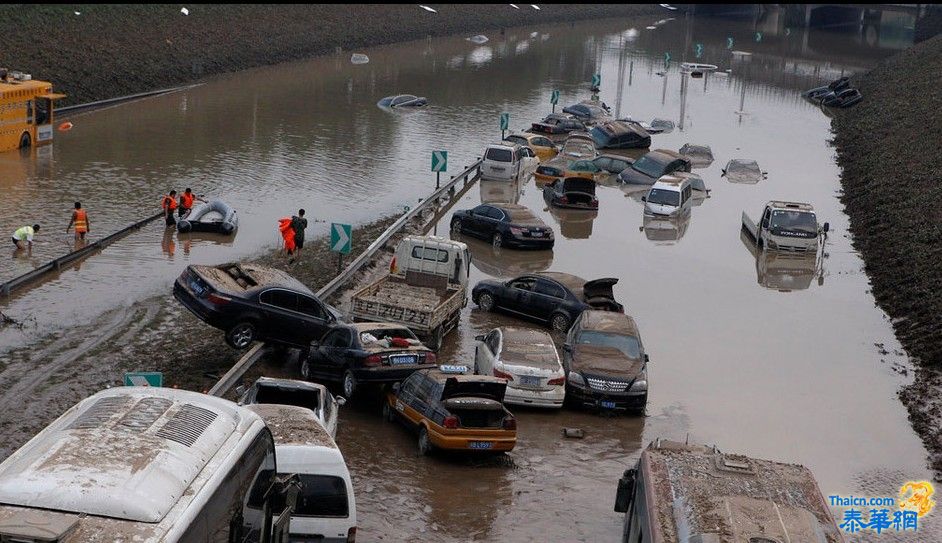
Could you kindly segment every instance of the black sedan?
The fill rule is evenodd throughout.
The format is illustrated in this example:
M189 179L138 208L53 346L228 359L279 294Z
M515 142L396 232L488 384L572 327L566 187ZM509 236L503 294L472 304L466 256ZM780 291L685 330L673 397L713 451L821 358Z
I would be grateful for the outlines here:
M319 342L313 342L309 354L302 363L301 374L306 380L319 379L341 382L343 397L350 398L361 383L381 384L401 381L417 370L437 367L436 355L421 343L410 330L400 325L370 322L348 325L339 325L330 330Z
M412 95L405 94L399 95L389 96L382 99L376 104L380 107L388 107L392 108L399 107L419 107L427 105L427 101L425 97L419 97Z
M541 122L532 124L529 132L554 135L566 134L573 131L582 130L586 130L585 124L581 121L569 115L554 113L545 117Z
M623 170L618 176L619 181L627 184L652 185L661 177L678 171L691 172L692 164L689 158L671 150L658 149L650 152L633 162L631 166Z
M497 203L481 205L469 210L455 211L450 224L452 233L466 234L486 240L490 240L495 247L502 247L526 249L551 249L554 244L553 230L524 206L516 204Z
M214 267L194 265L188 266L175 282L173 292L178 301L204 322L225 331L226 342L234 348L244 349L257 339L297 348L306 349L312 341L323 336L330 327L340 320L340 312L319 300L306 286L281 270L248 264L229 263Z
M639 124L620 121L611 121L599 125L592 129L591 134L595 144L598 149L621 149L644 148L650 147L651 141L651 137Z
M485 280L479 282L472 290L472 301L484 311L499 309L519 315L548 323L554 331L567 332L574 320L586 309L595 309L624 312L624 307L614 299L612 287L618 282L618 278L607 278L588 281L573 275L557 272L543 272L538 274L526 275L509 281Z

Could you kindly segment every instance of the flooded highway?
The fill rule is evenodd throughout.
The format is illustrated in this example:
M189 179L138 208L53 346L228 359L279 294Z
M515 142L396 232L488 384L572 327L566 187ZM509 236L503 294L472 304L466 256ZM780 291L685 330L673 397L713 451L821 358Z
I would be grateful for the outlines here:
M588 279L618 277L615 296L638 323L650 360L647 416L603 417L585 412L512 409L518 418L518 446L504 458L417 456L415 436L381 418L377 399L353 402L342 409L337 440L355 480L361 541L418 539L433 541L502 540L612 541L620 536L622 517L612 511L617 478L656 437L716 445L723 451L804 464L813 471L824 495L895 496L905 481L930 479L925 452L896 396L910 366L884 313L875 306L861 260L851 247L826 115L798 98L799 90L869 66L892 50L862 48L848 36L795 32L754 41L754 24L679 19L668 21L611 21L510 30L481 46L457 36L367 50L369 65L350 65L349 53L227 76L187 91L74 117L75 128L29 158L11 152L0 156L0 213L8 230L33 221L45 225L31 257L0 258L0 277L10 278L69 250L64 232L73 200L88 208L94 240L154 212L166 190L191 186L198 194L221 195L238 210L241 225L234 241L166 234L159 221L48 281L0 303L3 313L30 322L22 329L0 328L0 388L5 390L3 369L35 343L74 341L69 328L94 324L169 294L171 282L188 263L214 263L247 257L278 247L276 219L304 206L313 220L308 239L326 232L329 222L361 224L412 205L435 187L428 169L431 150L446 149L453 174L499 137L498 113L509 112L512 129L524 129L550 111L550 90L560 89L560 107L587 98L591 74L602 73L601 98L622 116L670 119L678 128L655 136L651 148L678 149L687 142L711 146L715 161L698 170L711 193L680 220L646 220L640 193L608 179L597 188L598 212L547 209L541 189L532 178L517 183L483 182L465 194L452 211L488 202L514 202L528 207L557 233L552 251L519 252L461 236L472 249L471 282L548 270L563 271ZM765 258L740 235L740 214L758 215L767 200L809 201L831 230L822 256L810 259ZM507 315L482 312L469 302L458 330L446 336L440 360L466 364L474 358L475 336L521 320ZM754 185L730 183L721 173L727 162L737 158L756 160L767 176ZM704 44L701 62L714 63L724 72L683 83L677 62L692 59L695 42ZM374 106L380 97L401 92L424 95L431 105L418 111L388 112ZM930 515L917 535L883 534L873 540L923 541L939 539L942 530ZM264 374L297 377L296 363L258 368ZM178 310L191 335L211 330ZM563 427L582 428L585 439L564 439ZM433 230L449 237L450 212ZM110 383L87 383L86 395ZM4 412L8 425L19 414ZM665 69L665 52L675 61Z

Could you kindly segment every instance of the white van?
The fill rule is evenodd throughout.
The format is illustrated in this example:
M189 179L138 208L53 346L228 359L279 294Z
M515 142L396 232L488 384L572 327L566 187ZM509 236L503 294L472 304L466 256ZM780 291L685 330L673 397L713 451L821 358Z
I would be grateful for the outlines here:
M482 179L494 180L511 181L523 178L533 172L539 163L539 159L530 147L508 142L502 142L497 144L488 145L485 150L482 164L480 169Z
M199 393L166 388L118 387L96 393L72 407L0 464L0 541L76 543L127 541L142 543L233 541L246 542L273 541L272 534L263 534L265 503L266 492L275 482L275 444L271 433L258 415L229 401Z
M322 426L310 409L289 405L267 404L255 404L247 407L263 418L274 436L279 474L297 474L302 486L290 523L290 542L338 543L355 541L357 526L355 498L351 478L343 457L335 442Z
M691 207L693 198L693 189L690 178L684 175L666 175L661 177L654 183L646 196L641 198L645 202L644 209L645 215L666 216L678 215L687 210Z

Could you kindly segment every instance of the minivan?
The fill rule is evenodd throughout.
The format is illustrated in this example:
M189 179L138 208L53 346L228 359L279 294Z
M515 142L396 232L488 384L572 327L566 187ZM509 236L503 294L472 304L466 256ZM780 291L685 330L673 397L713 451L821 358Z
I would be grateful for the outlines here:
M528 171L534 169L539 160L531 148L510 142L503 142L491 145L486 148L481 166L481 173L482 179L512 181Z
M685 210L689 209L693 191L690 181L686 176L668 175L661 177L654 183L646 196L641 198L644 202L644 213L648 215L669 216L680 214Z

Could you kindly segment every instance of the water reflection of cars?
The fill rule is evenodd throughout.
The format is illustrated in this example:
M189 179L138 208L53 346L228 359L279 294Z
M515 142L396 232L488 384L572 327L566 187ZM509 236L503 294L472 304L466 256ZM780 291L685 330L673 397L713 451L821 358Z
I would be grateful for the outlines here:
M456 211L451 218L450 228L453 233L471 235L486 240L491 240L494 246L523 249L551 249L555 241L552 229L526 207L518 204L482 204L472 209Z
M471 264L477 269L490 277L501 278L513 277L525 274L545 271L553 265L553 250L539 251L514 251L495 247L491 244L472 239L466 236L458 236L452 235L453 239L465 242L471 251L472 255Z
M675 242L680 240L685 234L689 225L691 213L689 206L683 213L671 216L658 216L645 214L643 218L643 225L641 228L648 240L656 242Z
M824 282L823 263L823 257L819 252L807 253L796 253L777 251L766 251L757 247L754 239L741 229L740 238L744 245L754 257L758 284L766 288L783 292L808 289L815 278L820 287Z
M618 177L620 182L630 184L652 185L659 178L677 171L690 172L692 167L690 159L672 150L658 149L650 152L635 161L632 165L621 172Z
M391 108L402 107L419 107L427 105L427 101L425 97L419 97L407 94L403 94L384 97L376 104L380 107L387 107Z
M567 239L587 239L592 235L594 221L598 216L598 210L588 210L566 209L550 206L549 213L560 224L560 235Z
M521 184L519 178L510 182L491 180L480 180L479 182L481 203L508 203L515 204L519 202Z

